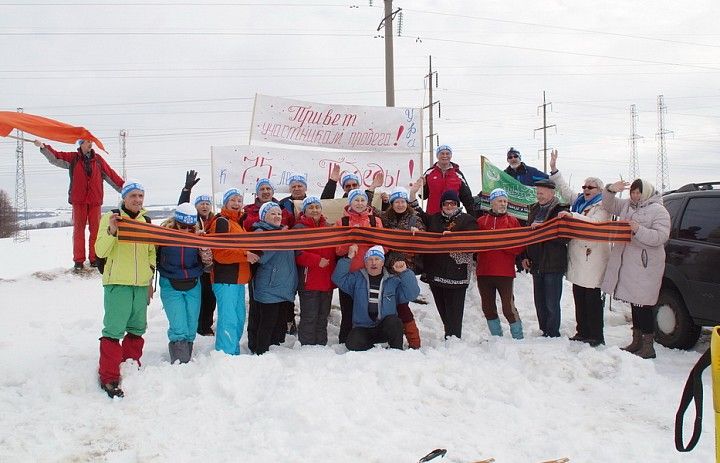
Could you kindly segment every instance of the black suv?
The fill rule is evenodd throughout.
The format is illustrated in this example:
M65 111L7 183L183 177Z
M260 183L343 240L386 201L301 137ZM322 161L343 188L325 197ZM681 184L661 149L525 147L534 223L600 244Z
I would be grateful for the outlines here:
M666 347L687 349L693 347L698 340L702 326L720 325L720 188L720 182L711 182L686 185L663 196L664 204L671 216L672 226L669 240L666 245L666 263L656 316L656 341Z

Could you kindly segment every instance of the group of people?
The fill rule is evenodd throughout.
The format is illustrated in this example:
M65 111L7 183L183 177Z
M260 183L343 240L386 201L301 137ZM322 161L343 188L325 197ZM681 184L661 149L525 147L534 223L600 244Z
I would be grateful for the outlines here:
M325 345L328 341L327 329L333 291L338 287L341 319L338 341L351 350L367 350L379 342L400 350L406 338L409 348L421 347L421 336L409 304L420 296L416 275L429 286L443 324L445 337L461 337L466 293L474 266L483 310L491 336L504 335L495 298L500 295L501 309L514 339L524 338L523 325L515 305L513 282L519 268L532 273L535 309L543 337L560 337L560 302L564 277L573 284L577 331L570 339L595 346L603 344L603 291L632 305L633 341L624 349L643 358L655 358L653 343L654 320L652 308L657 302L664 263L664 244L669 235L670 219L659 193L645 180L605 184L595 176L586 178L580 192L572 191L557 167L557 151L552 151L549 175L523 163L520 152L510 147L506 174L536 189L537 201L529 207L528 221L520 221L508 212L508 192L499 188L489 193L490 210L480 211L459 165L452 162L452 149L445 144L436 149L437 162L407 189L400 187L382 195L382 206L378 211L371 204L375 189L384 183L380 173L365 190L360 178L335 166L320 197L307 195L307 179L300 174L289 177L290 196L277 201L273 183L265 178L257 180L254 201L245 205L241 190L232 188L223 194L221 211L213 213L213 198L208 195L190 196L199 179L194 171L188 171L175 214L161 225L186 233L210 234L262 232L294 228L315 228L335 226L372 227L445 234L463 231L537 227L556 217L571 217L593 223L617 219L628 221L633 235L630 243L608 243L575 239L554 239L527 246L478 252L415 254L361 244L349 244L335 248L285 250L210 249L122 242L117 240L118 220L146 221L143 205L145 188L140 182L120 179L85 140L75 154L58 152L39 142L35 142L52 163L71 169L70 199L76 221L74 237L75 265L84 263L84 218L75 208L91 211L82 195L72 193L79 183L102 203L102 179L119 189L122 197L120 207L103 215L90 238L90 265L102 259L105 313L100 348L100 384L110 397L121 396L119 364L128 359L140 362L146 325L146 310L153 293L153 275L158 272L161 299L169 322L168 334L170 362L190 362L196 334L215 336L215 349L237 356L247 317L247 342L250 352L261 355L295 332L302 345ZM334 198L339 184L347 201L342 217L333 224L324 216L321 199ZM295 296L299 299L299 324L295 326ZM628 189L631 197L622 200L616 195ZM422 190L424 209L416 197ZM218 318L213 332L214 308ZM99 188L86 186L99 181Z

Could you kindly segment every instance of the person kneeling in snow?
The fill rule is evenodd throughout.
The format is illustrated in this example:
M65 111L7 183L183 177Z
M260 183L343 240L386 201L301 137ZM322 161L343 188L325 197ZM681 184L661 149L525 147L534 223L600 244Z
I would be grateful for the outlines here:
M343 291L352 296L353 301L352 320L353 325L346 339L346 347L352 351L363 351L372 348L375 343L388 342L390 348L403 349L403 325L397 314L397 305L409 302L417 298L420 292L414 273L408 269L404 260L397 261L392 268L398 275L390 275L384 268L385 253L382 246L372 246L364 256L364 269L350 273L350 264L358 249L358 245L350 245L347 257L339 260L332 277L333 282Z
M145 223L143 204L144 200L144 188L139 182L128 180L121 190L122 201L120 211L111 211L102 216L94 249L98 258L106 258L102 281L104 289L104 312L102 336L100 340L99 378L101 388L111 397L123 397L124 393L119 387L120 377L120 365L124 360L133 359L139 364L144 342L142 336L147 328L147 307L153 293L152 282L156 259L155 245L117 241L118 220L133 220Z

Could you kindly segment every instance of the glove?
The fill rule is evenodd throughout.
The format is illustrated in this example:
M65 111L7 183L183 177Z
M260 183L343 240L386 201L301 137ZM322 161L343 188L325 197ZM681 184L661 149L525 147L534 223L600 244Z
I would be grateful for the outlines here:
M184 189L189 190L191 190L193 186L199 182L201 178L197 178L197 172L193 170L191 170L186 172L186 176L185 185Z

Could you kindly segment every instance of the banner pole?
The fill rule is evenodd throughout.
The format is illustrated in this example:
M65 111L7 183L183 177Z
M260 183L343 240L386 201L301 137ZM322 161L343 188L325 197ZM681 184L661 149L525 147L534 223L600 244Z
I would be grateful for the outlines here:
M34 143L34 140L29 139L12 135L8 135L5 137L10 138L12 138L13 139L27 142Z
M249 133L248 145L251 145L252 136L255 125L254 122L254 118L256 109L258 94L256 92L255 97L253 104L253 107L251 117L251 127Z

